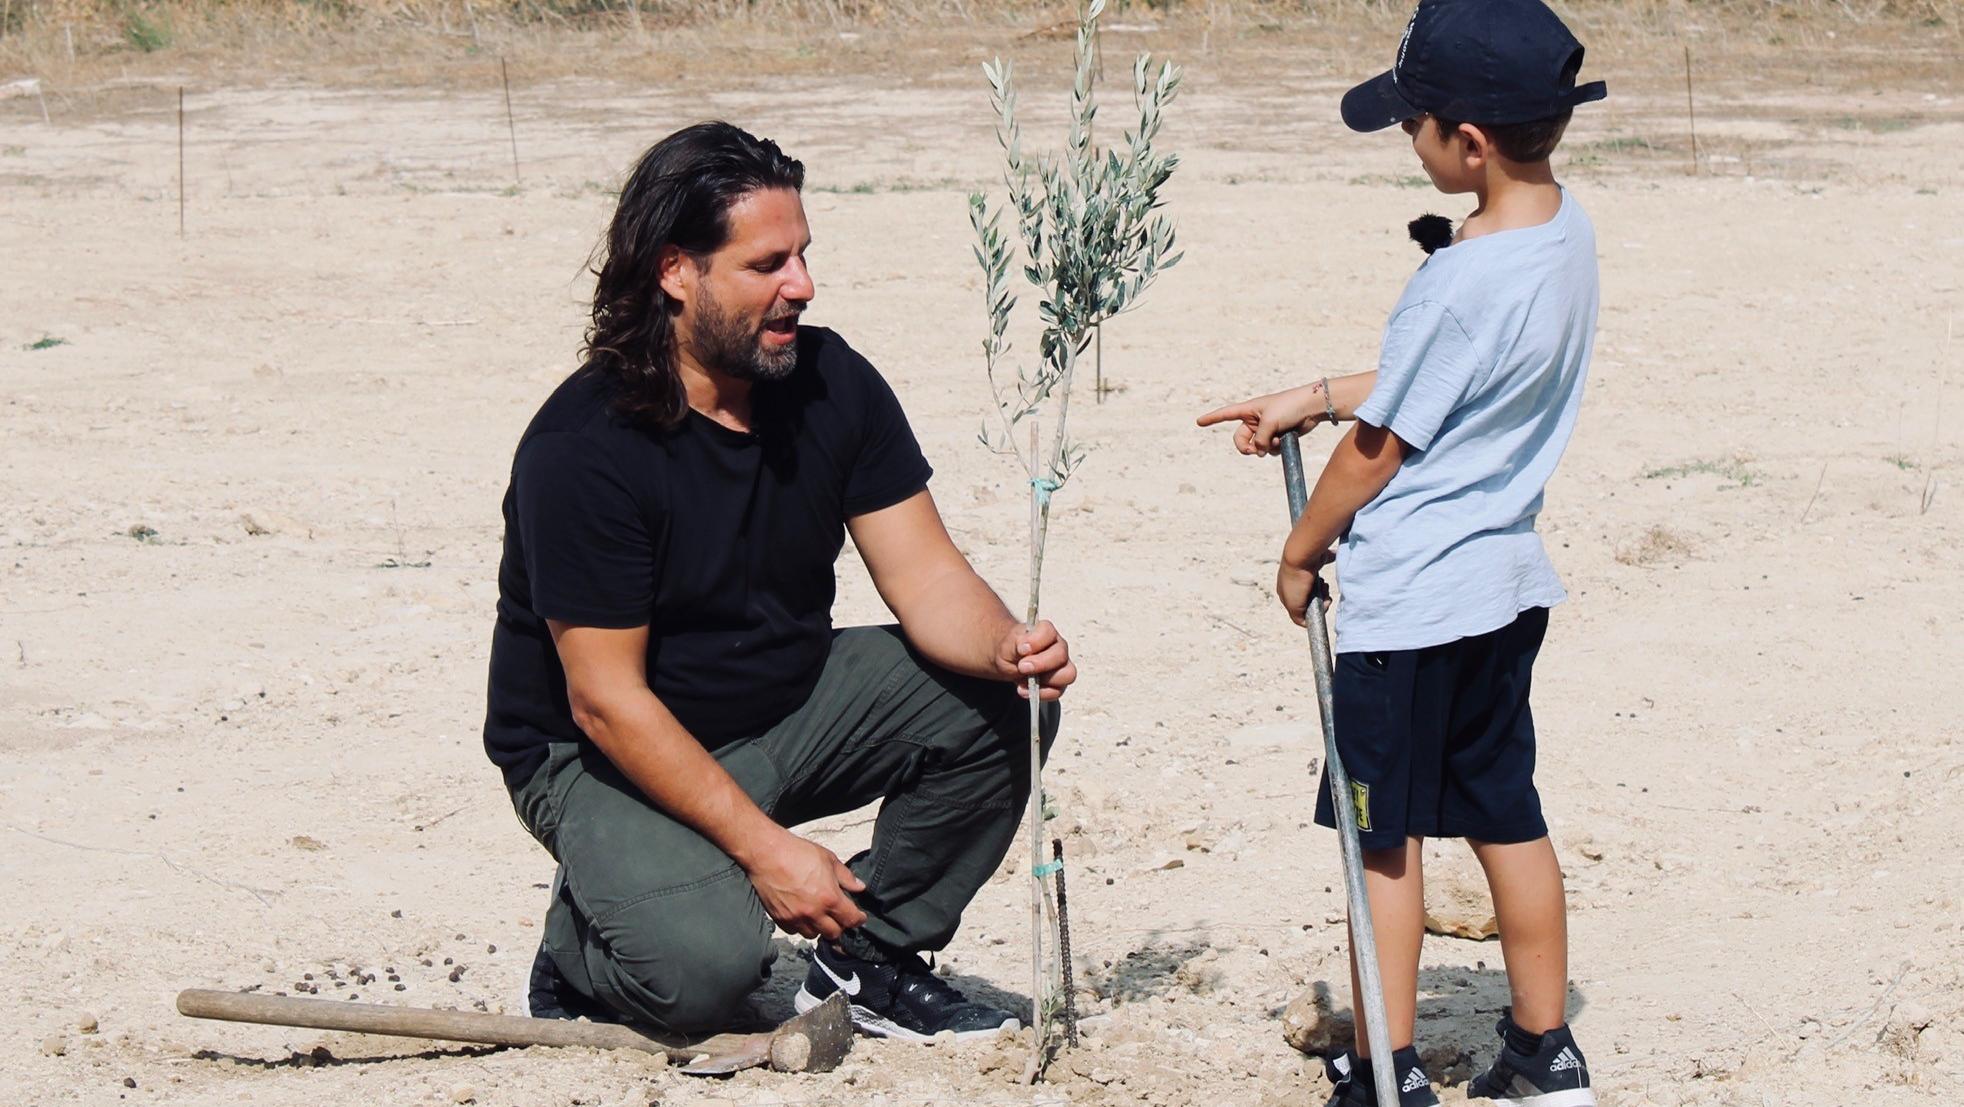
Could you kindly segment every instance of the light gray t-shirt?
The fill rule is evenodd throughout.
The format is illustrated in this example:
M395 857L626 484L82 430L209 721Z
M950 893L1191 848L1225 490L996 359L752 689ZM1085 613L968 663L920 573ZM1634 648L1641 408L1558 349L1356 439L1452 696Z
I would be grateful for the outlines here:
M1375 388L1356 414L1362 422L1389 429L1412 449L1386 488L1358 513L1338 547L1337 565L1342 601L1336 622L1340 652L1368 652L1424 648L1499 629L1530 607L1555 605L1567 596L1533 528L1547 484L1573 432L1592 348L1599 296L1593 225L1566 189L1557 215L1545 224L1481 236L1438 250L1415 272L1386 326Z

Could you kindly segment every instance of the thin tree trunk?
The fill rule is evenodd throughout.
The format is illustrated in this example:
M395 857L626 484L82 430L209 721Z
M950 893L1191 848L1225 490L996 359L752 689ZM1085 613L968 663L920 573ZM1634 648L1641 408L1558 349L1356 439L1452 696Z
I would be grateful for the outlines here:
M1033 1084L1041 1072L1045 1032L1045 1006L1043 961L1042 882L1038 871L1041 865L1042 811L1040 710L1039 683L1034 677L1028 680L1030 740L1030 791L1027 810L1027 828L1031 851L1031 1003L1032 1050L1025 1072L1025 1082ZM1037 620L1040 589L1043 529L1048 516L1038 463L1040 442L1038 420L1033 416L1030 421L1029 474L1031 505L1029 545L1030 559L1030 582L1026 626L1033 630Z
M1028 680L1030 727L1030 771L1031 787L1028 820L1031 866L1033 1048L1026 1072L1026 1082L1033 1083L1040 1074L1046 1038L1043 914L1044 904L1042 814L1042 738L1040 730L1040 683L1034 676ZM1078 351L1077 341L1067 336L1062 344L1064 363L1054 395L1058 397L1058 416L1051 435L1050 461L1047 470L1038 467L1040 440L1036 419L1032 418L1029 459L1031 492L1030 585L1026 624L1033 631L1038 620L1042 568L1047 536L1052 480L1063 470L1070 393Z

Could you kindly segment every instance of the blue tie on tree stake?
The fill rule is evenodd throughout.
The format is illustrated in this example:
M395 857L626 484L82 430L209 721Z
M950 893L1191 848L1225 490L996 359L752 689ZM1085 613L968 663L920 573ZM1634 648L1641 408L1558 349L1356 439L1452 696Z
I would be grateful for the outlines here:
M1319 577L1313 588L1306 613L1333 810L1338 827L1354 960L1363 994L1363 1008L1357 1021L1363 1023L1374 1063L1372 1069L1378 1104L1396 1104L1400 1099L1386 1017L1384 995L1349 778L1337 747L1334 722L1332 658L1326 620L1328 594ZM1290 431L1281 436L1281 451L1292 527L1307 507L1307 494L1297 432Z

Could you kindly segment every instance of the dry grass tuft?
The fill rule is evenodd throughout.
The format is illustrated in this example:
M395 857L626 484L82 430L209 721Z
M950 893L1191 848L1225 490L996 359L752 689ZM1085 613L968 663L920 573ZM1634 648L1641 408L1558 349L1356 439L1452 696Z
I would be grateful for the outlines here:
M1662 526L1654 525L1638 537L1617 547L1613 556L1618 563L1635 567L1646 568L1666 562L1678 562L1686 559L1692 552L1689 542L1678 534Z

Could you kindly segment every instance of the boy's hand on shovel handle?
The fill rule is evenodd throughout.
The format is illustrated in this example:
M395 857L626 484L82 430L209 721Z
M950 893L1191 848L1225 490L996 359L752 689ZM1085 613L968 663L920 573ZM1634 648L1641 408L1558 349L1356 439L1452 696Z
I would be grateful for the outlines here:
M1314 555L1309 565L1304 567L1293 566L1285 558L1279 565L1276 586L1277 595L1293 622L1299 626L1307 627L1307 610L1312 597L1327 592L1319 576L1321 569L1334 559L1334 551L1326 549Z

